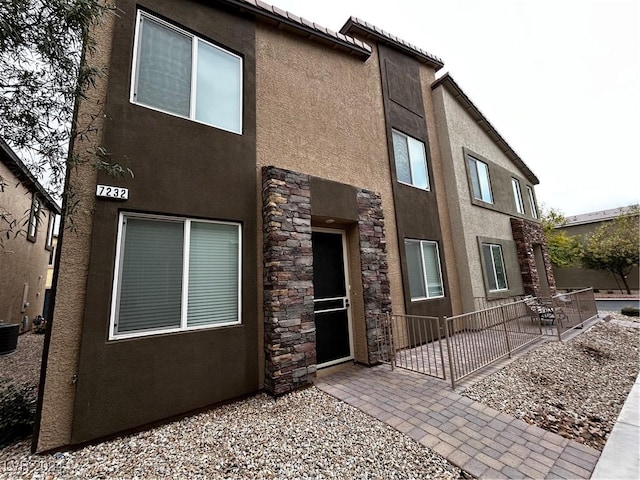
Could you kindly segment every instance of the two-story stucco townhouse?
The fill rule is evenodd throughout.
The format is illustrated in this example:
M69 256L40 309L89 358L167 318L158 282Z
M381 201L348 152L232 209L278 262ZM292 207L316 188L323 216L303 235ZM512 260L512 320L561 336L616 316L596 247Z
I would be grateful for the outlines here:
M262 2L250 1L117 1L118 13L91 31L99 47L87 60L107 67L108 73L78 106L79 121L94 114L96 106L104 104L104 117L98 133L85 141L104 145L114 160L135 172L134 178L110 178L87 167L74 170L69 178L84 206L74 219L78 234L64 232L59 243L61 263L40 398L38 433L33 446L41 451L107 436L263 389L277 395L311 383L317 369L352 360L367 365L376 363L376 315L385 312L446 316L473 309L473 297L506 297L537 289L525 248L538 243L533 188L538 180L450 79L436 81L435 74L444 66L439 58L353 17L336 33ZM511 178L519 182L521 212L513 205ZM490 184L493 202L480 196Z

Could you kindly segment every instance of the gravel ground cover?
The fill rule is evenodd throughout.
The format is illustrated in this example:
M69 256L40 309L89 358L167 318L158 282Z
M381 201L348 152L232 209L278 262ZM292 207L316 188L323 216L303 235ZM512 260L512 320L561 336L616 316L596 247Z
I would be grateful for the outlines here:
M639 371L640 330L610 323L599 323L584 333L565 343L553 341L545 344L513 362L501 370L468 388L463 395L562 436L602 450ZM611 315L613 319L628 320L632 319L614 312L600 312L601 316Z
M36 334L26 333L18 337L18 346L15 352L7 355L0 356L0 382L4 381L16 383L29 383L34 385L38 385L40 372L42 352L44 340L44 334Z
M0 451L0 478L147 478L266 479L446 479L469 478L442 457L381 422L311 386L277 399L262 394L147 431L73 451L40 456L28 454L29 443L21 442Z
M443 458L382 423L314 387L276 399L262 394L147 431L69 452L38 456L29 454L30 441L19 442L0 450L0 478L156 478L160 477L230 479L349 478L355 479L468 478L467 474L450 464ZM468 389L467 396L547 429L597 448L602 448L638 372L639 331L603 322L568 343L550 342ZM20 336L18 352L0 358L0 379L38 384L43 335ZM638 321L615 312L599 312L615 319Z

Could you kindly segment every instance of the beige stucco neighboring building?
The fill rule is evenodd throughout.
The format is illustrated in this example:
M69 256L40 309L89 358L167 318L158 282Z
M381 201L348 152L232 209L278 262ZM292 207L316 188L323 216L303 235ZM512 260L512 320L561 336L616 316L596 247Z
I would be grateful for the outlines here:
M31 322L38 315L42 315L46 288L47 265L52 247L55 216L60 213L60 209L50 196L38 182L4 140L0 139L0 233L3 237L0 243L0 322L20 324L23 331L31 328Z
M526 260L531 252L536 261L536 268L546 287L544 294L549 295L549 283L553 284L552 274L546 277L551 268L539 223L534 188L539 183L538 179L467 96L448 73L432 85L447 194L447 201L452 229L458 233L453 243L460 284L460 297L464 311L468 312L511 297L527 294L539 294L528 285L526 289L522 273L531 267ZM539 232L537 238L527 246L517 244L511 218L520 220Z

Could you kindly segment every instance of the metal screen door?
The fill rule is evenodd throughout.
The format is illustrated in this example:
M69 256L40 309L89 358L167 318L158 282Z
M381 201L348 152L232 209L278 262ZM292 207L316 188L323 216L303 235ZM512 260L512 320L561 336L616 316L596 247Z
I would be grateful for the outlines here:
M353 358L352 351L351 332L349 314L349 299L346 279L344 237L342 232L318 231L314 230L312 234L313 256L314 314L315 314L317 362L320 367L332 365Z

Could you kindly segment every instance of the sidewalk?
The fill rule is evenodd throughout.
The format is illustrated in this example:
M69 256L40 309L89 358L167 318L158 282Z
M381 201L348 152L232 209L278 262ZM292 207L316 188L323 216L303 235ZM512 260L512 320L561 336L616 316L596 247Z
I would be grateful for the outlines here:
M591 478L597 480L614 479L618 480L629 479L635 480L640 478L640 376L638 376L624 405L597 464ZM612 319L612 323L621 323L628 327L640 329L640 323L623 322Z
M506 358L491 365L457 385L455 392L446 381L401 369L390 370L388 364L370 368L351 365L317 379L315 384L325 392L364 411L431 449L476 477L483 479L513 479L530 478L577 479L638 478L638 411L640 399L640 387L637 380L602 455L602 461L598 463L602 452L547 431L465 397L459 393L467 386L498 370L538 345L534 344L521 350L511 359ZM573 329L562 339L566 341L582 333L583 329ZM623 463L636 471L614 470L612 465ZM587 328L602 320L596 318L585 323ZM630 433L626 424L635 425L635 438ZM640 329L640 323L620 322Z
M354 365L317 380L316 385L324 391L366 412L428 447L476 477L489 479L552 478L564 479L589 478L601 454L597 450L547 431L467 398L454 391L442 380L399 369L392 372L386 365L369 368Z

